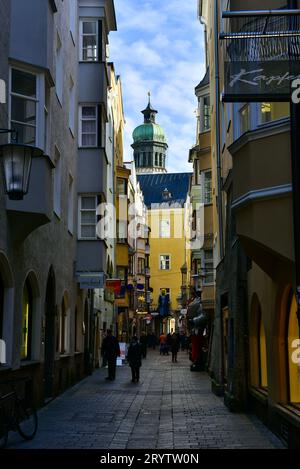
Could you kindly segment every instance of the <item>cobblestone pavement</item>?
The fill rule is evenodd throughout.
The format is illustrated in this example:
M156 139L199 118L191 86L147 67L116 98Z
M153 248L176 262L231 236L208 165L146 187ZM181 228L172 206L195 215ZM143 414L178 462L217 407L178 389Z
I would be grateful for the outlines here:
M223 400L211 393L209 379L206 373L191 372L189 368L190 363L185 352L179 352L178 363L171 363L171 356L159 356L158 351L150 351L141 369L141 379L139 383L131 383L131 375L129 366L118 367L116 381L104 381L108 370L100 369L53 401L39 412L39 430L33 442L24 442L16 433L9 436L9 448L51 448L145 449L247 448L279 448L283 447L279 440L271 433L255 417L243 414L231 414L223 404Z

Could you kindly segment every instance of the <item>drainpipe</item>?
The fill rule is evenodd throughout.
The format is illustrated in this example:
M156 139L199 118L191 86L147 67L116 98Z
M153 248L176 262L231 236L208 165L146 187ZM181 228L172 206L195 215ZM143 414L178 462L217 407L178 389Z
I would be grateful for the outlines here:
M214 43L215 75L215 83L216 99L215 103L216 109L216 148L217 170L217 183L218 195L217 204L218 216L219 232L220 260L222 260L224 256L223 228L223 218L222 195L222 173L221 158L220 127L220 83L219 66L220 68L219 59L219 9L218 0L215 0L214 25Z

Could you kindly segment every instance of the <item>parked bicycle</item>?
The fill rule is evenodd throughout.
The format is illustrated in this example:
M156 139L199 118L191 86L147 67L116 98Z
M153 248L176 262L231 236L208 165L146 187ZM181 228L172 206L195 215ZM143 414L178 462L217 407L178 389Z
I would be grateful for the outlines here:
M8 441L8 435L10 431L16 431L26 440L32 440L37 432L38 422L37 413L31 402L32 398L32 392L24 392L22 396L17 392L16 387L17 383L21 381L25 383L25 390L26 388L26 383L30 380L22 378L0 383L0 385L11 385L12 390L4 394L0 395L0 448L5 448Z

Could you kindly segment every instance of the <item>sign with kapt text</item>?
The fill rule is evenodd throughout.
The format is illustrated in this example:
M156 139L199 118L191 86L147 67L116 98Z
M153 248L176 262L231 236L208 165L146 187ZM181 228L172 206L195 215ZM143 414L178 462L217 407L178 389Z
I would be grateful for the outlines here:
M271 61L229 62L225 62L224 93L222 100L226 102L287 102L291 100L291 86L293 81L300 78L300 61L278 60L269 60Z

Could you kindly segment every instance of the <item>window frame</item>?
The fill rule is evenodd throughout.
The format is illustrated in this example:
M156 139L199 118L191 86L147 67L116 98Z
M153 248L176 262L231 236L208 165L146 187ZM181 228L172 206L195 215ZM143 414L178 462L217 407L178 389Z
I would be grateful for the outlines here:
M93 103L83 103L79 104L79 109L78 114L79 122L78 137L79 141L78 142L79 148L98 148L99 142L99 120L98 105ZM84 135L93 135L95 134L95 145L83 145L83 140L82 123L85 121L95 121L96 126L95 127L95 133L93 132L85 132ZM95 118L91 118L91 117L84 119L83 117L82 110L86 107L95 108L96 112L95 113Z
M162 271L170 271L171 269L171 254L159 254L159 270ZM166 257L170 258L168 259L169 260L165 259L166 264L168 261L168 264L169 268L167 268L163 269L162 266L162 259L161 259L162 257Z
M159 222L159 237L162 239L170 239L171 237L171 222L170 218L166 219L160 219ZM168 222L168 234L166 235L164 235L163 230L164 232L163 226L163 222Z
M214 252L212 248L210 249L203 249L203 268L204 272L203 283L204 286L210 286L215 284L214 264ZM207 281L207 273L213 276L213 280L211 281ZM212 253L212 257L208 259L206 258L206 254L207 252L211 252ZM207 264L212 264L212 269L207 269Z
M202 197L203 203L205 206L210 205L213 203L213 196L212 177L212 169L208 169L201 172L202 177L203 193ZM211 177L210 178L210 197L207 197L206 182L206 178L208 173L210 173Z
M79 61L85 63L97 63L100 61L100 57L99 24L99 20L94 18L80 18L79 23L79 56ZM84 57L84 53L83 40L84 36L96 36L96 56L95 60L85 60ZM85 23L95 23L96 25L96 32L95 34L91 34L83 33L83 24Z
M80 194L78 197L78 240L90 241L94 241L99 240L97 233L98 216L97 211L100 196L97 194ZM83 224L81 222L81 216L82 212L91 212L94 211L95 213L95 237L86 237L82 236L82 228ZM96 200L95 209L82 209L82 199L85 198L92 198L92 197ZM85 226L93 226L93 224L91 223L86 223Z
M35 137L34 146L36 146L45 149L45 142L44 138L45 128L45 81L44 75L38 73L34 71L27 69L24 67L15 66L11 65L9 72L9 92L8 115L8 119L10 124L10 128L14 128L14 123L18 125L27 126L35 128ZM35 102L35 126L23 122L12 120L12 97L14 96L18 98L23 99ZM34 76L36 80L36 98L29 97L18 93L13 92L12 87L12 83L13 71L23 72ZM9 142L11 142L11 135L9 135ZM19 143L24 143L20 141L19 139Z

